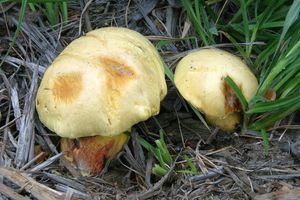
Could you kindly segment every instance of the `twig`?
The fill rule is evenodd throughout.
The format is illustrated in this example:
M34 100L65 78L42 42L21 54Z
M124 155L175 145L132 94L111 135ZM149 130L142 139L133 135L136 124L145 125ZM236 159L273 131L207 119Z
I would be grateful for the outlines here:
M87 2L86 3L82 11L80 16L79 25L78 36L80 36L82 31L82 20L84 13L85 13L92 2L94 0L90 0Z
M0 132L4 130L6 128L14 124L15 121L16 123L17 118L16 118L11 121L5 124L4 126L0 127Z
M14 191L9 187L8 187L5 185L1 183L0 184L0 193L3 194L8 197L15 200L30 200L30 198L26 197L23 196Z
M146 184L151 187L152 185L151 180L152 166L154 158L153 159L153 154L149 152L148 153L148 157L146 166L145 179Z
M196 160L199 165L200 169L201 169L202 173L207 174L208 172L208 171L200 155L201 155L199 151L200 141L199 141L197 145L195 155L196 153Z
M226 167L224 168L225 170L231 177L238 186L248 195L253 199L255 195L255 193L251 191L251 187L250 189L243 181L241 181L238 177L230 168Z
M255 178L268 179L273 179L288 180L298 178L300 177L300 173L297 173L293 174L288 174L274 175L270 175L258 176Z
M31 85L28 94L27 93L23 114L21 121L22 121L20 129L18 143L18 147L16 153L15 162L18 168L22 166L26 163L29 158L30 149L32 140L34 131L33 132L34 127L33 122L34 124L35 96L37 88L38 74L38 67L36 67L33 73L33 75Z
M79 183L80 181L79 179L78 182L74 180L64 177L60 175L57 175L49 173L45 173L46 176L54 181L63 185L65 185L73 188L77 190L84 191L86 190L86 188L83 184Z
M132 0L128 0L128 1L125 11L125 24L128 29L128 12L131 1Z
M213 140L215 140L216 137L218 132L219 132L219 128L215 128L208 138L207 138L206 142L207 144L211 144Z
M196 182L205 181L207 179L218 176L224 173L224 168L221 166L219 166L219 167L211 169L210 168L206 174L203 174L195 176L190 177L189 180L191 182Z
M153 193L154 193L158 190L160 189L163 184L169 177L171 173L172 173L175 166L175 164L179 156L180 155L178 155L174 162L167 173L157 182L155 183L153 187L152 187L148 190L144 192L134 195L128 198L142 199L146 199L154 196Z
M64 199L65 195L64 193L60 192L59 192L44 185L39 183L32 178L25 174L15 170L2 167L0 167L0 175L3 176L22 188L33 195L36 198L40 200L55 200Z
M48 166L57 160L65 154L62 152L48 159L42 163L36 166L30 170L28 171L32 172L36 172L39 171L44 168Z
M27 163L19 170L25 170L27 168L33 163L46 153L42 152L40 153Z

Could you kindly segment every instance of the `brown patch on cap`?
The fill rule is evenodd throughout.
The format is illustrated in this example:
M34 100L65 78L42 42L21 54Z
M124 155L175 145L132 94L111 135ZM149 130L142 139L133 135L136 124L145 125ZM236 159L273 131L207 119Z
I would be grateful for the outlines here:
M100 60L102 64L103 62L106 71L113 77L117 80L121 80L132 79L135 77L135 73L131 68L130 66L126 65L126 63L124 61L106 57L101 57Z
M273 89L271 88L267 90L264 96L267 100L272 101L276 99L276 91Z
M242 108L241 104L238 98L235 94L235 93L228 84L224 81L223 83L224 89L223 91L225 99L225 108L227 112L240 112Z
M70 74L60 75L56 77L52 90L54 97L57 101L60 101L64 103L68 103L72 101L79 96L79 95L82 90L82 76L79 74L81 73L72 73Z
M100 62L102 63L104 68L107 73L107 80L106 84L107 90L107 95L108 101L110 104L110 108L117 108L118 106L118 102L120 94L123 89L127 85L129 81L134 80L135 80L137 76L135 72L125 61L118 58L104 57L100 57Z

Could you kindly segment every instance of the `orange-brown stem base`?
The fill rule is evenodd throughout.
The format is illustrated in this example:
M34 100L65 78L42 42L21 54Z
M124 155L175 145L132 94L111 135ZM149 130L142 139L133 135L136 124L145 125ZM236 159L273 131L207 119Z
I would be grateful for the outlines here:
M80 171L82 175L95 175L99 174L104 167L106 160L110 160L114 159L121 150L124 144L128 142L129 137L125 132L115 136L107 137L109 136L96 136L86 137L75 139L61 138L61 151L65 151L65 158L77 167Z

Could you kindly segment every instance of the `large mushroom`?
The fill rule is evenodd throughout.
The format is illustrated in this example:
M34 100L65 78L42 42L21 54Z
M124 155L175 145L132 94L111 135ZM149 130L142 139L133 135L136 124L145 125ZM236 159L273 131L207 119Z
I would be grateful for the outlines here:
M160 102L166 94L167 90L162 61L157 51L150 41L137 32L128 29L111 27L103 28L92 31L70 43L53 62L49 67L44 75L37 93L36 102L36 108L41 122L52 131L62 137L61 147L66 153L66 157L79 168L83 174L98 174L102 169L106 159L113 159L122 148L123 144L127 142L128 136L125 132L130 130L133 125L159 113L160 107Z
M183 97L195 107L204 113L208 122L224 130L229 132L234 130L240 121L240 117L241 105L233 90L230 87L224 80L225 76L230 76L239 87L248 102L256 91L258 84L256 77L242 60L238 57L226 51L218 49L212 48L210 49L204 49L191 53L183 58L176 67L174 78L175 85Z

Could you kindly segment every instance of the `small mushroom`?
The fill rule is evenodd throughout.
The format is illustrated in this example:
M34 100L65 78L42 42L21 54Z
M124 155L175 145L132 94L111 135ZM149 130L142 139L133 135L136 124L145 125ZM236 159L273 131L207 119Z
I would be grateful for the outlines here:
M61 147L66 153L66 157L79 168L83 174L98 174L102 169L106 159L113 159L122 148L123 144L127 142L129 136L125 133L135 124L159 113L161 100L165 97L167 90L162 61L157 51L150 41L137 32L128 29L111 27L103 28L92 31L70 43L49 67L44 75L37 93L36 102L36 108L41 122L52 131L62 137Z
M175 85L183 97L195 107L205 114L207 121L223 130L230 132L234 130L240 121L240 117L241 105L237 97L234 92L224 80L225 76L230 76L239 87L248 102L255 93L258 86L257 79L244 62L238 57L228 52L218 49L212 48L210 49L202 49L196 52L191 53L182 59L177 66L174 78Z

